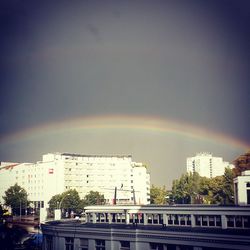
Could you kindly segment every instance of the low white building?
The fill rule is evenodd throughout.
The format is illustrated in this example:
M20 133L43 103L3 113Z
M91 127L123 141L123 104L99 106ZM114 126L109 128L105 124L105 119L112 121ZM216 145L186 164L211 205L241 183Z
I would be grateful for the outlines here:
M85 155L65 153L50 153L43 155L43 160L36 163L12 163L1 162L0 169L0 198L3 203L2 197L7 189L16 183L26 190L28 194L28 199L34 203L35 207L48 207L48 202L53 195L59 194L70 189L77 189L81 199L86 195L90 190L97 191L104 195L106 203L112 204L116 187L117 193L117 203L124 204L149 204L150 196L150 176L146 167L141 163L136 163L132 161L132 156L114 156L92 155Z
M119 205L115 206L91 206L85 207L85 220L63 220L51 221L41 224L43 235L43 249L46 250L52 249L57 250L78 249L85 250L89 249L116 250L206 250L230 249L235 250L249 250L250 240L249 234L250 226L250 207L238 206L214 206L194 205L158 206Z
M231 170L234 166L228 162L224 161L222 157L216 157L212 156L212 154L204 152L203 153L199 153L195 155L197 156L187 158L187 163L186 168L187 166L187 172L191 172L192 173L196 172L201 176L212 178L216 176L220 176L224 174L225 168L229 167Z
M240 205L250 205L250 170L248 170L241 173L241 176L236 177L234 180L234 186L235 200L235 204Z

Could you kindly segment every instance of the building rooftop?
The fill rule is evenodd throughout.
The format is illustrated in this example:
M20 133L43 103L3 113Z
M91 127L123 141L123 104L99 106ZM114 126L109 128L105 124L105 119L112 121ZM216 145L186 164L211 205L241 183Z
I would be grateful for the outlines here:
M125 158L132 158L132 155L87 155L83 154L69 153L61 153L61 155L65 156L80 157L112 157L123 158L127 157Z

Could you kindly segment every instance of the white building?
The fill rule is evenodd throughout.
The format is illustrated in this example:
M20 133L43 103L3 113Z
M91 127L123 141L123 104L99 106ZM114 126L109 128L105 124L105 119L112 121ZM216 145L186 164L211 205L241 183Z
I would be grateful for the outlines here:
M227 249L249 250L250 240L249 234L250 226L250 207L228 206L206 206L196 205L156 206L119 205L115 206L91 206L85 207L86 219L87 223L80 220L69 220L51 221L41 224L43 235L43 249L46 250L52 249L57 250L78 249L87 250L87 249L118 250L209 250Z
M215 157L211 155L213 154L208 153L204 152L206 153L199 153L195 155L197 156L187 158L187 172L192 172L192 173L196 172L201 176L212 178L216 176L220 176L224 174L225 168L230 167L228 168L233 168L233 165L228 162L223 161L223 158L219 157Z
M131 156L112 156L86 155L63 153L51 153L43 155L42 161L35 163L12 163L1 162L0 169L0 200L8 188L16 183L27 191L29 200L34 202L36 207L48 207L48 202L53 195L61 193L70 189L76 189L82 199L90 190L97 191L104 195L106 203L112 204L114 198L115 188L117 188L117 204L133 204L135 199L137 204L148 204L150 199L149 195L150 191L150 176L146 167L141 163L134 163Z
M235 200L235 204L240 205L250 205L250 170L248 170L241 173L241 176L236 177L234 180L234 186Z

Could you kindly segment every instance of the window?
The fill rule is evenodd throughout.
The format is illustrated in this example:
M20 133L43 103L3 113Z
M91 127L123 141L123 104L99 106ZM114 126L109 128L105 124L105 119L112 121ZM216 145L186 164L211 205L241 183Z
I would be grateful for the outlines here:
M105 240L97 240L95 241L96 249L97 250L105 250Z
M250 190L247 190L247 203L249 206L250 202Z
M153 250L163 250L163 244L159 243L150 243L150 249Z
M130 242L128 241L121 241L120 244L120 250L130 250Z
M80 248L78 249L83 250L88 250L88 239L80 239Z
M65 250L74 250L74 238L70 237L66 237L65 240Z

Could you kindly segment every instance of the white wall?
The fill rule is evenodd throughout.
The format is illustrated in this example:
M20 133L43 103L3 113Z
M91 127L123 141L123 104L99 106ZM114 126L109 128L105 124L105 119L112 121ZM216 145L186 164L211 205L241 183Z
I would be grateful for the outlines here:
M250 193L250 170L243 172L241 176L236 177L234 180L235 201L235 203L239 205L250 205L250 203L248 204L247 203L247 191L249 190Z

